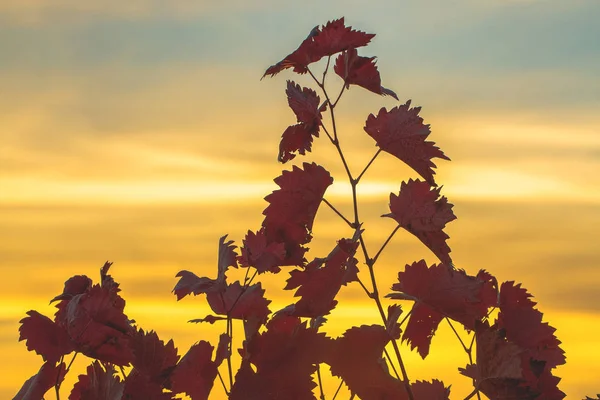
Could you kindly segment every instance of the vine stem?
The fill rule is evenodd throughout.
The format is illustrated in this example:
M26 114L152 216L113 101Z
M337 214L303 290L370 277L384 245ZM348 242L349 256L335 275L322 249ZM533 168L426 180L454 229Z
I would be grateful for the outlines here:
M332 399L333 400L335 400L342 386L344 381L342 380L340 380L340 382L334 395Z
M379 250L376 254L373 259L373 264L376 262L382 252L391 240L395 234L401 227L401 226L402 225L398 224L385 241L382 245Z
M219 370L217 368L217 376L218 376L224 390L226 395L229 396L229 392L230 393L227 389L226 385L221 374Z
M353 223L351 222L338 210L325 198L323 198L323 202L334 212L347 224L352 228L354 228Z
M361 226L358 210L357 191L358 179L354 179L347 162L340 144L337 131L334 109L338 102L344 90L342 89L335 103L332 103L325 88L324 81L320 82L315 76L310 69L307 71L322 91L329 105L332 126L333 138L332 143L336 149L341 160L351 185L352 191L354 219L353 227L357 227ZM359 237L360 244L370 276L373 289L369 296L375 301L384 325L387 325L387 318L381 302L374 271L374 264L375 260L369 257L366 245L362 233ZM401 370L406 391L410 400L415 400L410 386L409 378L400 353L399 348L395 339L390 339ZM362 176L374 160L375 156L361 174ZM355 398L353 393L351 399ZM383 247L388 243L385 243Z
M449 325L461 344L464 350L467 354L469 359L469 363L473 365L472 353L472 349L475 342L475 333L473 336L470 343L469 347L467 347L448 317L445 318ZM478 400L481 400L480 394L477 385L476 381L473 377L473 384L475 388Z
M320 400L325 400L325 398L322 381L320 370L320 364L317 364L317 371L318 384L320 392Z
M357 183L358 183L371 165L382 151L380 147L378 150L368 163L363 170L356 179Z
M57 400L60 400L60 393L59 393L61 385L62 385L62 381L60 381L61 372L60 368L59 368L55 385L56 396ZM78 353L79 352L75 352L72 357L64 372L65 376L69 371ZM59 364L61 366L64 360L64 355L63 357L62 355Z

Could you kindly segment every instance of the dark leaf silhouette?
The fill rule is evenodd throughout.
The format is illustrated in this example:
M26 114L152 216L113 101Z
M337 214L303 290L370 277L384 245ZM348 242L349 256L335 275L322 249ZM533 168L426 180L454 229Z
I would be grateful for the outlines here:
M312 238L311 234L313 222L326 189L333 183L333 179L327 170L314 163L304 163L302 170L295 165L291 171L283 171L281 175L273 181L281 188L266 196L265 200L270 203L263 212L265 218L262 224L268 243L283 243L286 253L285 259L281 262L281 266L288 265L301 265L304 260L304 254L307 250L303 245L308 243Z
M130 372L125 380L123 394L121 400L173 400L173 394L168 392L163 392L163 386L153 381L146 375L142 374L136 370Z
M55 363L45 362L37 373L28 379L23 385L19 391L12 400L42 400L46 392L56 384L62 382L64 378L64 372L66 368L64 363L57 365Z
M323 362L331 340L324 335L306 326L306 322L301 322L300 318L282 314L278 314L267 323L267 331L254 335L252 339L247 342L243 355L242 367L238 373L231 395L231 400L241 400L314 399L312 391L316 385L311 377L316 371L316 364ZM250 365L255 366L255 372Z
M511 281L503 283L500 290L500 311L496 323L499 329L504 329L507 339L527 350L531 357L536 360L545 362L545 368L551 369L566 362L564 352L560 347L561 343L554 334L556 330L547 323L542 322L543 314L533 307L536 303L531 300L531 295L525 289Z
M226 286L225 292L211 292L207 294L207 300L212 309L216 314L223 315L228 315L232 318L245 320L255 316L262 322L266 321L267 317L270 313L267 305L271 302L264 297L264 290L259 282L247 288L242 287L239 280Z
M382 107L377 116L370 114L367 119L364 129L375 141L382 150L391 154L401 160L413 169L431 185L435 187L434 173L433 168L437 167L430 159L434 158L449 159L433 142L425 141L430 133L429 125L425 125L422 118L418 115L420 107L410 108L410 100L403 105L395 107L388 111Z
M360 86L374 93L382 95L388 95L398 100L397 95L392 91L381 86L381 80L379 72L376 65L376 57L365 57L359 56L356 48L350 48L337 57L334 68L336 74L342 78L347 89L352 84Z
M243 246L241 249L241 254L238 260L241 266L246 267L255 267L258 273L271 272L276 273L280 271L279 266L285 258L286 253L284 243L268 242L263 228L256 233L249 230L243 242Z
M237 268L237 254L234 252L236 247L231 240L226 242L227 234L219 239L219 249L217 267L217 278L213 279L206 277L200 277L189 271L184 270L179 272L175 277L181 277L173 290L179 300L190 294L198 295L204 293L224 290L226 283L226 272L229 267Z
M319 107L320 99L316 92L308 88L302 88L297 84L292 81L288 81L286 93L288 98L288 102L290 107L296 116L298 124L290 126L286 129L282 136L278 158L280 162L284 163L296 157L295 152L304 155L306 151L311 151L313 136L318 137L322 117L321 114L325 109L325 103L323 107Z
M358 236L353 239L341 239L326 259L315 259L302 270L292 270L285 289L289 290L296 288L295 296L302 297L295 304L291 314L296 316L316 318L328 314L337 304L335 298L342 285L357 279L357 261L354 257L358 243Z
M449 237L443 230L446 224L456 218L452 210L453 205L449 203L445 196L440 197L440 188L431 188L428 183L417 180L409 180L408 183L402 182L399 194L390 194L390 207L391 213L382 216L394 219L405 229L421 240L444 264L453 264L449 255L450 249L446 242Z
M468 329L474 329L476 321L482 319L493 304L487 303L484 296L485 282L475 277L467 275L464 271L454 269L444 264L432 265L429 269L424 260L405 266L405 271L398 273L398 282L392 286L393 293L386 296L395 299L415 301L412 311L403 335L403 340L407 340L413 349L416 348L424 359L428 354L430 343L440 321L445 317L453 319L461 323Z
M390 375L385 361L382 357L384 348L389 341L390 337L385 327L377 325L364 326L354 327L346 331L343 336L335 340L326 362L331 366L331 373L335 376L342 378L350 390L363 400L394 399L398 400L409 399L402 383Z
M104 369L98 361L94 361L87 369L86 375L79 375L79 380L74 386L68 400L121 400L124 389L124 383L116 375L116 371L112 365L104 365Z
M47 317L35 311L32 310L27 312L28 317L24 318L20 320L21 326L19 330L20 334L19 340L26 340L27 349L41 355L44 360L54 364L59 361L61 357L73 351L75 347L70 338L65 328L57 324Z
M294 72L303 74L308 71L307 67L312 63L318 61L323 57L330 56L347 49L361 47L367 45L375 35L362 32L345 26L344 17L330 22L320 28L318 26L313 29L308 36L295 51L291 53L278 63L268 68L262 77L269 75L273 76L285 69L289 68L293 68Z
M212 361L213 346L205 341L200 341L192 346L179 362L175 368L171 375L171 388L174 393L185 393L195 400L200 400L207 399L213 386L214 381L217 375L218 362Z
M416 381L411 384L411 390L415 399L440 400L449 400L450 387L445 387L442 381L435 379L430 382L428 381Z
M75 344L77 351L98 360L109 362L119 365L127 365L132 359L132 354L129 345L129 334L130 326L127 316L122 312L126 302L115 293L104 287L95 284L88 292L73 297L67 305L64 320L69 335Z
M149 382L153 383L162 384L168 377L179 359L173 340L169 340L166 344L159 338L156 332L152 331L146 332L141 328L134 331L131 336L130 344L133 354L132 366L135 372L144 377L147 377ZM143 383L142 379L138 379L137 382Z

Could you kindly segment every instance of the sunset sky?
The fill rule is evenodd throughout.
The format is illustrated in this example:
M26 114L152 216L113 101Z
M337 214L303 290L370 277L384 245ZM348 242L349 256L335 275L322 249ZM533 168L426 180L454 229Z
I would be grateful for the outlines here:
M459 218L446 227L455 264L473 274L484 268L503 281L516 280L533 293L547 322L554 326L567 354L567 364L556 371L567 398L578 399L600 393L600 72L600 0L401 0L387 1L164 0L98 1L52 0L0 0L0 349L0 399L12 398L24 381L36 372L42 360L18 341L18 322L31 308L52 316L49 300L62 291L65 279L84 273L96 280L103 261L114 261L113 274L122 285L128 316L167 339L173 337L182 355L195 340L216 338L217 328L186 324L208 312L202 297L177 301L171 292L181 269L214 276L218 238L226 233L239 244L248 229L256 230L262 221L263 197L277 188L272 179L291 166L277 163L280 134L296 120L286 101L285 83L288 78L307 86L311 81L288 70L272 78L259 79L267 68L295 49L314 26L345 15L347 24L378 36L359 54L377 57L383 85L422 108L421 115L431 125L432 139L453 161L438 161L437 179ZM394 227L394 221L378 217L386 212L390 192L398 192L400 182L418 175L388 154L379 157L358 188L367 244L376 249ZM341 99L338 114L340 139L354 172L359 172L377 149L362 127L368 114L399 103L353 86ZM456 373L468 360L446 326L433 341L432 359L423 361L406 346L402 346L415 379L439 378L452 386L451 398L465 398L470 382ZM399 232L377 266L379 283L386 293L403 265L424 258L431 264L438 260L407 232ZM376 309L357 286L341 292L342 307L331 316L328 329L336 335L353 324L378 323ZM293 162L315 161L328 168L336 181L325 196L350 214L349 190L340 161L330 143L320 137L309 155ZM311 256L325 256L339 238L353 234L324 206L316 217ZM278 307L291 303L291 293L280 291L286 272L268 279L267 294ZM340 79L331 74L329 87L339 91ZM223 390L215 383L215 400ZM87 365L81 357L79 371Z

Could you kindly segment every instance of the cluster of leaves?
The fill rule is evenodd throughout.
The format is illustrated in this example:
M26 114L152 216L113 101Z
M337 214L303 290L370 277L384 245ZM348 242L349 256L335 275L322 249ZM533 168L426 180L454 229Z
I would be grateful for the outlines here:
M326 398L321 382L321 365L327 365L332 375L341 379L337 392L344 383L354 399L449 399L450 389L439 380L411 381L399 348L403 342L425 359L438 326L445 321L451 326L466 353L469 363L459 372L473 381L474 390L466 399L483 394L492 399L563 399L552 370L566 361L553 327L545 323L526 289L511 281L499 284L491 274L483 270L472 276L453 265L444 227L455 218L451 205L436 186L433 158L450 160L433 142L427 140L430 130L410 101L368 116L363 130L376 141L375 155L359 175L353 175L345 158L335 124L335 109L344 91L356 85L374 93L399 98L392 90L383 87L374 57L359 56L357 49L366 46L374 36L346 26L343 18L314 29L298 48L264 73L273 76L286 69L311 76L324 95L323 102L314 90L288 80L286 92L289 104L298 121L283 131L279 149L279 161L285 163L312 150L313 140L323 132L339 154L352 188L353 216L348 219L324 197L334 178L321 164L305 163L283 172L275 181L279 188L267 196L263 222L256 231L249 230L238 249L225 235L219 240L216 278L200 277L189 271L180 271L174 293L179 300L189 295L204 295L214 314L190 321L225 325L213 357L214 346L200 340L180 359L172 340L165 344L153 331L144 331L124 314L125 301L119 296L119 286L108 273L110 262L103 266L99 285L84 276L74 276L65 283L64 292L55 298L57 310L53 320L32 310L21 322L20 340L26 340L27 348L40 354L45 361L38 373L27 381L14 399L40 399L54 386L58 399L60 386L76 354L82 354L94 360L72 389L69 399L170 399L183 392L195 400L207 399L217 378L231 400L314 399L316 389L322 400ZM383 151L407 164L422 178L401 183L398 194L391 193L388 216L398 223L374 257L370 257L363 236L365 225L359 218L356 188L369 167ZM404 266L386 298L391 302L386 310L375 279L375 263L400 227L416 237L441 261L429 266L423 259ZM374 303L381 317L381 324L349 327L342 336L333 339L323 330L342 285L359 285ZM350 227L348 236L340 238L329 254L309 261L306 257L316 215L322 203L329 207ZM293 303L273 313L260 282L254 282L258 275L280 273L289 266L286 290L295 290ZM333 101L325 88L325 79L334 55L333 70L343 81L339 95ZM234 324L242 324L244 336L237 371L232 366ZM308 66L324 58L328 60L320 80ZM229 282L228 270L245 268L245 279ZM454 328L456 322L471 332L470 340L464 341ZM412 302L411 310L404 313L400 302ZM360 270L368 274L370 282L362 282ZM323 120L328 110L331 128ZM67 366L64 357L74 354Z

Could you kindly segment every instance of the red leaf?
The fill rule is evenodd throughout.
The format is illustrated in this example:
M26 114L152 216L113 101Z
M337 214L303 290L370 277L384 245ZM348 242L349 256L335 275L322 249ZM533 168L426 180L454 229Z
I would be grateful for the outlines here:
M243 242L243 246L241 249L241 256L237 258L241 266L246 267L255 267L258 273L271 272L276 273L280 271L279 266L285 257L285 249L283 243L268 243L264 228L255 233L249 230Z
M94 285L88 292L75 296L66 306L65 321L67 331L75 344L78 351L92 358L120 365L127 365L132 359L132 354L129 345L129 335L130 325L127 317L123 312L124 300L107 288Z
M513 282L503 282L500 291L500 310L496 323L500 329L505 329L507 339L527 350L533 359L546 362L545 368L551 369L566 362L564 352L560 347L561 343L553 333L557 330L546 323L542 322L543 314L533 307L536 303L531 300L531 294Z
M43 400L44 394L57 383L61 383L64 378L66 367L63 362L56 367L55 363L45 362L37 373L28 379L23 385L19 391L12 400Z
M305 124L295 124L297 125L292 125L287 128L282 135L280 143L278 161L284 163L295 158L296 154L293 153L297 152L299 154L304 155L306 151L310 152L312 147L313 133L309 130Z
M300 318L279 314L269 321L266 332L254 335L246 344L244 360L231 393L231 400L258 400L295 399L299 400L314 399L312 391L316 385L311 377L316 371L316 365L324 360L325 355L331 341L325 335L307 327L305 322L301 322ZM250 367L250 363L256 367L256 372Z
M417 180L409 180L408 183L402 182L399 194L390 194L390 207L391 213L382 216L390 217L397 221L403 228L414 235L434 253L443 263L451 264L450 249L446 242L449 237L443 230L446 224L456 218L452 210L453 205L448 202L445 196L440 197L440 188L431 188L428 183Z
M412 168L432 186L436 186L433 176L435 172L433 170L436 166L430 159L435 158L450 160L433 142L425 141L430 133L429 125L423 124L423 120L418 114L421 107L410 108L410 99L406 104L395 107L388 111L382 107L377 116L370 114L366 121L365 130L377 143L380 148L398 158Z
M314 90L307 88L303 88L298 84L288 79L286 92L288 99L288 104L293 111L297 118L297 122L304 124L309 131L317 133L314 135L318 137L319 126L322 118L321 113L325 108L320 109L320 99Z
M261 321L265 322L270 312L268 305L271 301L264 298L264 291L260 282L244 289L239 281L229 284L224 292L213 292L207 293L207 299L209 304L214 312L221 315L228 315L232 318L245 320L256 316Z
M389 305L388 308L386 330L391 338L398 339L400 336L401 330L399 325L397 322L399 318L402 313L402 307L399 305Z
M411 390L415 399L440 400L449 400L450 387L444 387L444 383L436 379L435 379L430 382L426 381L416 381L411 384Z
M333 183L333 179L327 170L314 163L303 163L303 170L294 165L292 171L285 171L273 181L281 188L266 196L265 200L270 203L263 212L265 218L262 225L268 243L283 243L287 254L279 266L290 265L301 265L304 260L304 254L307 250L303 245L309 242L312 238L311 234L313 222L326 189Z
M163 392L163 386L150 380L149 376L138 373L136 369L130 372L125 381L124 391L121 400L173 400L173 393Z
M376 65L376 57L366 57L358 56L358 51L354 48L350 48L338 56L335 63L334 70L343 80L347 89L352 84L360 86L374 93L382 95L389 95L398 100L397 95L392 91L381 86L381 80L379 72Z
M217 365L212 360L213 347L207 341L200 341L192 346L177 365L171 375L171 389L176 393L185 393L195 400L207 399L213 386L214 381L217 375Z
M489 396L491 391L486 390L486 386L490 388L497 388L504 385L514 386L513 380L517 380L522 379L523 375L521 367L521 354L523 351L520 347L506 340L498 330L492 328L486 323L478 324L475 331L476 339L476 365L471 366L466 369L459 369L463 375L473 378L478 386L485 394Z
M51 300L51 303L58 300L68 300L77 295L84 293L91 288L92 284L92 280L84 275L77 275L70 278L65 282L65 286L62 294L57 296Z
M213 291L223 290L226 280L226 272L229 267L237 268L237 255L235 252L235 247L232 240L225 242L227 234L219 239L219 250L217 266L218 270L217 279L212 279L205 277L200 278L190 271L183 270L177 273L176 277L181 277L173 290L179 300L190 294L198 295L202 293L207 293Z
M231 348L231 338L226 334L221 334L219 338L219 342L217 348L215 356L215 363L218 367L227 357L231 355L230 346Z
M193 319L187 322L194 323L199 323L206 322L212 324L213 324L217 321L223 320L227 320L227 318L225 317L219 317L211 315L207 315L206 317L198 319Z
M412 348L416 347L423 358L427 356L432 338L440 321L445 317L453 319L461 323L468 329L474 329L476 321L481 320L487 313L488 308L494 305L485 301L486 287L485 282L475 277L467 275L463 270L456 270L443 264L432 265L429 269L424 260L405 266L405 271L398 273L398 282L392 286L392 290L399 292L389 294L385 297L396 299L416 301L403 336L403 340L407 340Z
M106 261L100 271L101 277L101 286L106 288L116 293L120 291L118 283L114 281L111 275L107 274L109 270L112 265L112 262Z
M354 30L350 27L346 27L344 23L344 17L329 22L321 28L315 27L297 49L282 60L276 64L268 68L263 76L269 75L273 76L285 69L289 68L293 68L294 72L302 74L307 72L308 65L319 60L325 56L330 56L347 49L366 46L375 35Z
M342 285L349 282L345 279L350 273L352 281L356 279L357 261L354 256L358 243L358 236L353 239L341 239L326 259L316 259L310 263L302 270L294 270L290 272L290 276L284 289L289 290L298 288L294 295L296 297L301 297L294 306L291 315L302 317L316 318L328 314L337 304L335 298Z
M132 332L130 344L133 354L132 366L136 372L147 377L150 382L161 384L167 379L179 359L173 340L169 340L166 344L158 337L157 333L153 331L145 332L141 328Z
M94 361L91 365L87 367L87 375L79 375L79 380L74 386L68 400L121 400L124 388L124 383L120 381L119 377L115 375L116 371L112 365L106 365L104 370L98 361Z
M47 317L33 310L27 312L28 317L23 318L20 322L21 324L19 341L26 340L27 350L34 351L45 359L43 360L53 364L60 360L61 356L68 354L74 350L74 346L66 330L61 326L57 324Z
M353 393L363 400L393 399L398 400L409 399L402 383L390 375L385 361L382 357L384 348L389 341L390 337L385 327L377 325L364 326L354 327L346 331L342 337L336 339L326 362L331 366L331 373L335 376L341 377Z

